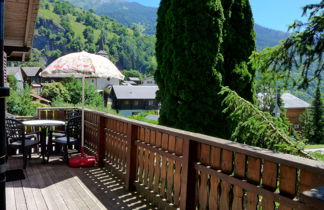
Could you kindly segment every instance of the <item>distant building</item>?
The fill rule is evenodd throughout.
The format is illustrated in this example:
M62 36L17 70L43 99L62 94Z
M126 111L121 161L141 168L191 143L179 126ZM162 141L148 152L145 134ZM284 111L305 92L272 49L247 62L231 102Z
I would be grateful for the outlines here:
M143 86L155 86L156 84L156 83L153 76L149 77L147 77L143 79Z
M40 84L41 80L40 75L39 77L39 73L43 70L42 69L41 67L21 67L23 73L24 79L29 85L36 84Z
M7 74L8 75L13 75L17 80L17 87L21 89L25 88L24 87L24 80L21 69L20 67L8 67L6 68Z
M156 92L159 88L156 86L113 86L111 93L112 103L112 108L117 110L120 114L124 116L128 116L136 114L144 111L151 110L158 110L159 108L158 103L156 99Z
M129 81L135 82L137 86L138 85L142 83L141 82L140 78L136 77L129 77Z
M285 93L281 95L281 98L283 102L283 107L287 110L286 115L289 120L293 125L294 128L297 129L299 128L300 123L299 119L300 115L304 113L306 109L311 107L311 105L310 104L295 96L289 93Z

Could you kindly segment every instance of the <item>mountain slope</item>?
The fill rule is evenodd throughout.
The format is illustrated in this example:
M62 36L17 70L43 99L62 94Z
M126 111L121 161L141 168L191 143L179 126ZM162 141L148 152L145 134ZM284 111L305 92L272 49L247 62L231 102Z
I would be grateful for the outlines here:
M144 6L140 4L123 0L91 0L93 1L85 0L66 0L78 7L86 9L93 9L96 13L100 15L104 15L110 17L127 26L130 26L135 24L140 25L144 27L144 33L151 34L155 34L157 8L149 7ZM255 24L256 37L257 49L260 51L266 47L270 47L279 44L279 41L284 39L290 34L266 28L259 25Z
M156 65L155 58L155 36L144 34L136 27L129 28L119 23L112 19L105 16L99 16L90 11L86 11L76 7L66 2L56 0L52 2L43 0L40 7L33 44L37 56L43 58L46 64L48 64L58 57L67 53L84 50L93 53L103 49L109 54L109 59L116 64L119 69L135 69L143 73L152 72Z

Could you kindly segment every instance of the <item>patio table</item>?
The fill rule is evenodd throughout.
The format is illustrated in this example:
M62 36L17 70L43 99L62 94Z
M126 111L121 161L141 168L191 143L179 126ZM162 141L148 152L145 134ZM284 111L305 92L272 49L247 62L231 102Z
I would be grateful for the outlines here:
M23 121L23 124L27 126L37 127L41 128L40 138L41 144L41 153L43 160L44 163L45 161L45 155L47 156L47 160L48 162L50 152L49 149L49 148L51 145L52 139L51 135L49 135L48 142L48 144L46 144L46 133L49 127L58 126L64 126L65 124L65 122L64 121L54 120L30 120L26 121Z

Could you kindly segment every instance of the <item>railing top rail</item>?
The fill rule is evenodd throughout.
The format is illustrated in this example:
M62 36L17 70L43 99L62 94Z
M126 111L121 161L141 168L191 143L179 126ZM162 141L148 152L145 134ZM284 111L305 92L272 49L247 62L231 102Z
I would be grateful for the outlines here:
M123 117L101 112L94 110L88 109L84 110L97 114L101 116L131 124L151 129L161 132L176 136L184 139L197 141L197 142L209 145L218 147L224 149L259 158L297 168L324 175L324 163L319 161L307 159L302 157L282 153L243 144L219 138L205 135L168 127L164 126L151 124ZM64 109L60 107L59 109Z

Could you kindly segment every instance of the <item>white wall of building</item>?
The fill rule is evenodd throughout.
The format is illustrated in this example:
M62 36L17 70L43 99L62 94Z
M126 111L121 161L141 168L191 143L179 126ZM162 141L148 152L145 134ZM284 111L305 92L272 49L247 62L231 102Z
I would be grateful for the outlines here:
M95 86L97 90L103 90L105 88L109 85L119 85L120 80L115 78L112 78L108 80L109 79L103 78L87 78L86 81L90 84L94 85Z

